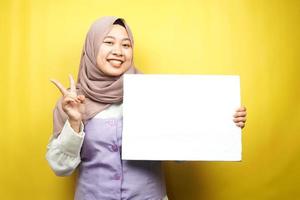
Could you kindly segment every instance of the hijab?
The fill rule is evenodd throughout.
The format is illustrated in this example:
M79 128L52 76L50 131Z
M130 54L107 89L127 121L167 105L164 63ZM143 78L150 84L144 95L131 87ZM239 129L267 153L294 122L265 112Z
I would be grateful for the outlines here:
M95 21L91 26L86 36L86 37L81 56L80 65L78 73L78 77L76 87L77 93L78 95L82 94L86 97L85 104L85 113L83 113L83 122L84 124L98 113L104 110L112 104L123 102L123 74L117 77L105 75L97 66L97 61L96 61L99 48L104 38L109 32L115 22L121 20L122 23L127 31L132 47L134 43L132 33L129 27L126 23L124 19L111 16L106 16ZM59 135L68 117L64 112L61 105L62 97L57 102L53 112L53 133L56 137ZM125 74L135 74L140 72L134 67L133 60L131 65Z

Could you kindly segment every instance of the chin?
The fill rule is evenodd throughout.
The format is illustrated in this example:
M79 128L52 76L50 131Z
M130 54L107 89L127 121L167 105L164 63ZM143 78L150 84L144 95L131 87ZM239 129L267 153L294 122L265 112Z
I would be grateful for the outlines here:
M112 70L108 72L107 71L107 75L114 76L120 76L126 71L119 69L118 70L114 69L115 70Z
M116 76L120 76L126 72L129 68L129 67L120 66L122 67L118 68L113 67L110 71L112 75Z

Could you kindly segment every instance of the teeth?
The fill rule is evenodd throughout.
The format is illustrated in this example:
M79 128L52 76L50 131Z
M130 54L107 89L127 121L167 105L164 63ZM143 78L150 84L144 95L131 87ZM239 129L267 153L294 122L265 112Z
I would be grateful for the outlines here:
M119 66L122 62L118 60L109 60L109 61L112 65L116 65Z

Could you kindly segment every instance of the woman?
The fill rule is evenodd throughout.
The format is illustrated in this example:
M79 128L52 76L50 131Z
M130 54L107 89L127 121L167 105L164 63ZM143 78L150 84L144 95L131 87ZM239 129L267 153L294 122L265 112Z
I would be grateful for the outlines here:
M123 199L150 200L156 200L167 199L164 180L160 162L154 161L126 161L121 159L122 120L123 78L123 73L138 73L133 64L133 38L130 29L124 20L116 17L103 17L94 23L87 34L81 58L77 84L70 75L70 90L65 89L57 80L52 80L64 96L58 102L54 110L54 134L49 144L46 157L51 167L58 176L70 175L79 165L79 171L76 188L75 199L82 200L119 200ZM246 113L245 108L241 108L236 111L234 121L239 127L244 127Z

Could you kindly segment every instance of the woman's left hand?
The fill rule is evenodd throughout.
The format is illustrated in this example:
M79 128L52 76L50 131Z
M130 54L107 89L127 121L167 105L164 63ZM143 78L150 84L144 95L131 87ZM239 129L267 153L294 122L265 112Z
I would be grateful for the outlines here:
M243 107L238 108L233 116L234 117L233 121L235 122L236 126L241 127L239 128L244 128L245 125L247 112L246 111L246 107L242 106Z

